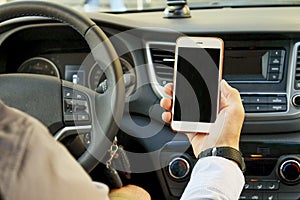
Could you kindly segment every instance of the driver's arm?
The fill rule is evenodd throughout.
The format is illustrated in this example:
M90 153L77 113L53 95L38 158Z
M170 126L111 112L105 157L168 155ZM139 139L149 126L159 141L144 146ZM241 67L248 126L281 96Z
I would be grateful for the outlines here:
M116 191L112 192L109 198L109 188L104 184L97 184L98 188L94 184L89 176L71 155L64 146L56 142L45 126L43 126L40 122L24 113L12 108L6 106L0 101L0 188L0 199L27 200L93 200L106 200L110 199L117 200L133 199L134 195L139 194L140 199L150 199L149 193L135 186L128 186Z
M212 199L222 199L227 200L238 199L244 185L244 177L236 162L217 156L210 156L198 160L191 175L191 178L183 194L182 199L187 200ZM196 157L204 150L213 147L231 147L239 151L239 142L241 130L244 118L244 112L239 93L237 90L231 87L223 80L221 83L221 96L220 109L218 117L208 134L202 133L188 133L187 135L192 145ZM165 122L170 123L171 117L172 115L170 111L172 102L171 99L163 98L160 105L168 111L164 112L162 117ZM173 84L165 86L165 92L172 97L173 88Z

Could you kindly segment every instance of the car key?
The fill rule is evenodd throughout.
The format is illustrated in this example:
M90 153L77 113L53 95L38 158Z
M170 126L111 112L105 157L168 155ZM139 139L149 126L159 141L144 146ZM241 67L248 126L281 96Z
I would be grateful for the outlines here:
M104 173L106 177L108 182L108 186L111 188L109 189L120 188L123 186L123 183L118 173L113 167L109 166L105 168L105 172Z
M108 151L109 153L109 158L106 162L106 166L104 174L106 177L108 181L108 184L111 189L116 188L121 188L123 185L123 183L118 173L115 168L112 167L112 162L116 155L119 149L119 147L117 144L117 139L115 138L113 142L113 143Z
M123 147L124 146L119 145L118 149L115 155L113 160L112 161L112 166L120 172L118 173L120 173L125 176L126 179L130 179L131 177L130 172L131 174L131 168L129 160L127 155Z

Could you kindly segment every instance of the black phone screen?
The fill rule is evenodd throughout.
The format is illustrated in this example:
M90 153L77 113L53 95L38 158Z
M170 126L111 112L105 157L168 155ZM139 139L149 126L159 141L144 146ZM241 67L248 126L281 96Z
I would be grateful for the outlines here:
M218 95L219 73L220 49L208 48L201 48L178 47L177 67L175 92L174 113L173 120L176 121L202 122L207 123L213 123L216 119L217 115Z

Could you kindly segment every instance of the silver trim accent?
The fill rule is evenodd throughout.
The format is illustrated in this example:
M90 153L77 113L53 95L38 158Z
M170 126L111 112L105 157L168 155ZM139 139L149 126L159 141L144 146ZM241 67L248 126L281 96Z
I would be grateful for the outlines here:
M287 160L280 165L280 170L279 170L281 178L285 181L289 183L294 183L295 181L295 183L299 181L300 179L300 175L294 180L288 180L283 173L283 168L285 164L290 163L295 163L298 167L299 169L300 167L300 163L296 160L292 159L288 159L290 160Z
M56 77L60 79L60 73L56 65L49 59L44 57L38 56L37 57L33 57L26 60L21 64L17 70L18 72L22 72L20 71L23 70L25 64L28 64L26 63L34 61L38 60L41 60L47 62L54 70L56 74Z
M297 104L295 99L298 98L300 98L300 94L297 94L292 97L292 102L294 106L299 107L300 105L300 104Z
M174 59L170 59L164 58L163 61L166 62L174 62L176 60Z
M149 67L146 69L148 69L149 79L150 77L151 86L156 95L160 98L163 97L168 97L164 92L164 90L162 86L158 83L155 72L154 65L151 54L150 45L155 45L170 46L174 46L174 51L176 43L170 42L160 42L150 41L146 43L146 50L148 62ZM171 61L171 59L169 60L168 58L168 61Z
M253 80L247 81L226 81L229 83L261 83L270 84L268 83L272 84L277 83L281 83L279 82L283 80L282 79L278 81L251 81Z
M173 159L169 164L168 170L171 177L173 177L173 178L178 180L183 179L187 176L190 171L190 166L189 162L185 159L180 157L177 157ZM171 166L175 161L179 161L177 160L182 161L186 164L187 169L186 170L186 171L183 176L180 177L176 176L172 173Z
M212 152L212 156L217 156L217 147L213 147Z
M92 126L91 125L87 125L85 126L75 126L65 127L59 131L54 135L54 139L58 141L60 141L66 137L70 135L72 135L74 134L69 132L72 131L78 131L91 130L92 128Z
M287 90L286 88L287 94L287 103L289 116L291 116L300 117L300 111L298 108L294 107L291 100L293 96L294 96L300 92L299 90L295 90L294 88L295 78L295 73L297 61L297 56L298 52L297 52L299 45L300 47L300 42L298 42L294 44L290 44L294 46L291 48L289 60L290 61L288 67L289 65L287 76Z

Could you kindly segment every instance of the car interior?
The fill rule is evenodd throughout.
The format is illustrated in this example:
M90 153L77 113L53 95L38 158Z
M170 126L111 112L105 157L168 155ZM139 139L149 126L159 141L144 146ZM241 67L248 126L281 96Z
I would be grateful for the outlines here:
M160 106L160 99L167 96L162 88L167 84L173 82L176 40L182 36L218 37L224 41L224 58L223 77L229 84L240 92L246 115L240 139L240 148L246 164L245 183L240 199L269 199L296 200L300 198L300 1L273 1L273 3L260 1L249 4L212 2L207 6L189 6L189 1L165 1L165 7L153 9L116 12L102 12L76 11L68 5L43 1L17 1L0 5L0 98L5 104L19 109L37 118L46 126L57 141L62 142L94 180L102 182L114 187L116 180L104 174L113 145L117 143L122 152L124 160L114 162L114 168L118 171L123 184L135 184L147 190L153 199L175 200L180 198L190 178L193 167L197 161L186 135L172 131L170 125L163 122L161 116L164 111Z

